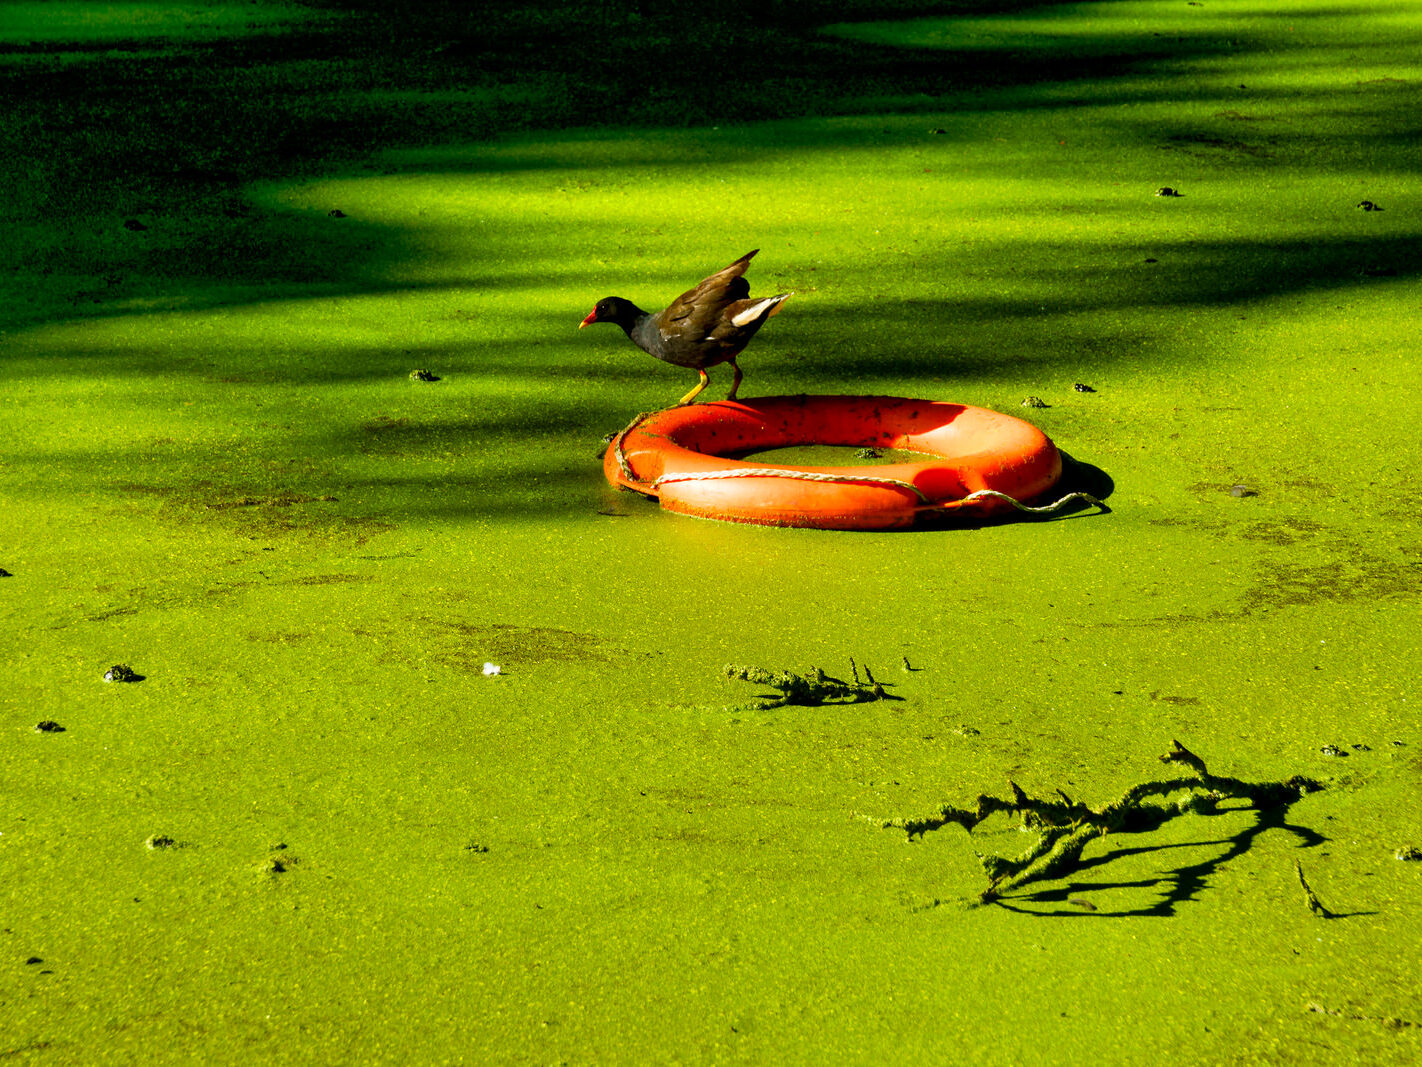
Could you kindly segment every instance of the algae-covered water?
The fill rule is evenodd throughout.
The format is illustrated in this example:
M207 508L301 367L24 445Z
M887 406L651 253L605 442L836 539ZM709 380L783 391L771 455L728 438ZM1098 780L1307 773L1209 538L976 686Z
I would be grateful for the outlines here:
M691 46L658 14L444 7L397 15L366 4L10 4L0 16L4 138L0 437L0 1054L17 1062L1412 1062L1422 1054L1422 862L1422 760L1416 668L1422 625L1418 404L1422 19L1412 3L913 4L906 21L872 21L873 5L721 12ZM691 375L641 355L615 330L575 329L597 298L616 293L652 309L753 247L752 292L796 292L745 353L743 394L866 393L971 403L1028 418L1049 434L1108 505L1055 518L882 535L756 528L679 518L603 482L602 437L687 391ZM1219 774L1255 784L1304 777L1323 787L1261 810L1236 800L1117 828L1058 871L975 905L988 881L974 853L1018 856L1036 839L1010 816L909 834L906 825L1013 790L1100 807L1183 771L1157 759L1180 741ZM876 679L885 697L775 706L773 688L726 677L726 664ZM120 663L142 680L104 682Z

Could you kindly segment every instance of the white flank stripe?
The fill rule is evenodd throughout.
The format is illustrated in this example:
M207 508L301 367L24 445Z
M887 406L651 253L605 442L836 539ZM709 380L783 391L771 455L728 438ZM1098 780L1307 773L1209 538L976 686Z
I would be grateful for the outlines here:
M760 301L733 317L730 321L737 326L743 326L753 321L763 313L768 307L772 307L779 301L780 297L772 297Z

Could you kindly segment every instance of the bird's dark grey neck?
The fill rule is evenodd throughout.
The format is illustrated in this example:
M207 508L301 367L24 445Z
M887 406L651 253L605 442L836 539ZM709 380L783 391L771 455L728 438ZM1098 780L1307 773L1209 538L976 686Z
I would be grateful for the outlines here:
M659 351L662 341L661 333L654 320L654 316L632 305L630 309L632 313L626 320L620 319L618 323L632 340L646 351L653 352Z

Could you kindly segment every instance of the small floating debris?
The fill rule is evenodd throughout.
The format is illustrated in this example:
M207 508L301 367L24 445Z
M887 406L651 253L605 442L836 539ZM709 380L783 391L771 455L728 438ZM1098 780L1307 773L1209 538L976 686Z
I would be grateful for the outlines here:
M409 377L411 380L423 382L433 382L441 380L440 377L425 369L415 369L410 372Z
M484 676L497 676L501 675L502 671L501 667L491 662L484 662L482 672Z
M1173 198L1181 197L1183 195L1172 187L1165 186L1157 189L1154 195L1158 197Z
M1046 408L1050 406L1038 396L1028 396L1022 402L1022 407L1037 408Z
M1338 918L1337 913L1333 912L1324 905L1307 881L1301 863L1296 859L1294 864L1297 877L1304 894L1306 905L1311 913L1320 918Z
M117 664L108 669L103 676L105 682L118 682L127 683L140 681L144 678L127 665Z
M1228 490L1230 497L1241 498L1257 496L1258 492L1254 489L1244 484L1233 484Z
M0 578L13 576L11 572L0 567Z
M1356 206L1358 209L1369 212L1384 210L1373 201L1365 199L1359 202Z
M1078 382L1079 383L1074 383L1073 388L1077 393L1095 393L1096 391L1092 386Z
M146 847L150 850L155 850L170 849L179 847L179 843L175 839L170 836L164 835L151 835L145 842Z
M45 720L35 724L34 731L38 733L55 733L66 732L65 728L57 722L50 720Z
M328 217L339 219L349 217L341 209L337 208L328 212Z
M1414 846L1405 846L1397 849L1394 853L1395 859L1405 862L1415 862L1422 861L1422 849Z
M1347 753L1337 746L1330 744L1326 744L1320 748L1320 752L1323 756L1330 757L1346 757Z
M866 460L876 460L882 458L882 450L871 446L861 448L854 453L855 458Z

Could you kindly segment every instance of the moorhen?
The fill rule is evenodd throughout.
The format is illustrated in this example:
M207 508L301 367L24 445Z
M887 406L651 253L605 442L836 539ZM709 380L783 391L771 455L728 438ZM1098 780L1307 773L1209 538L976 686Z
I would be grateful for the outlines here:
M613 296L600 300L579 326L609 322L619 324L635 344L649 354L668 363L698 370L700 382L678 402L677 407L691 403L709 383L706 368L729 362L735 373L727 399L735 400L743 375L735 360L761 326L791 294L787 293L753 300L749 298L749 285L743 276L757 248L697 284L659 313L647 313L625 298Z

